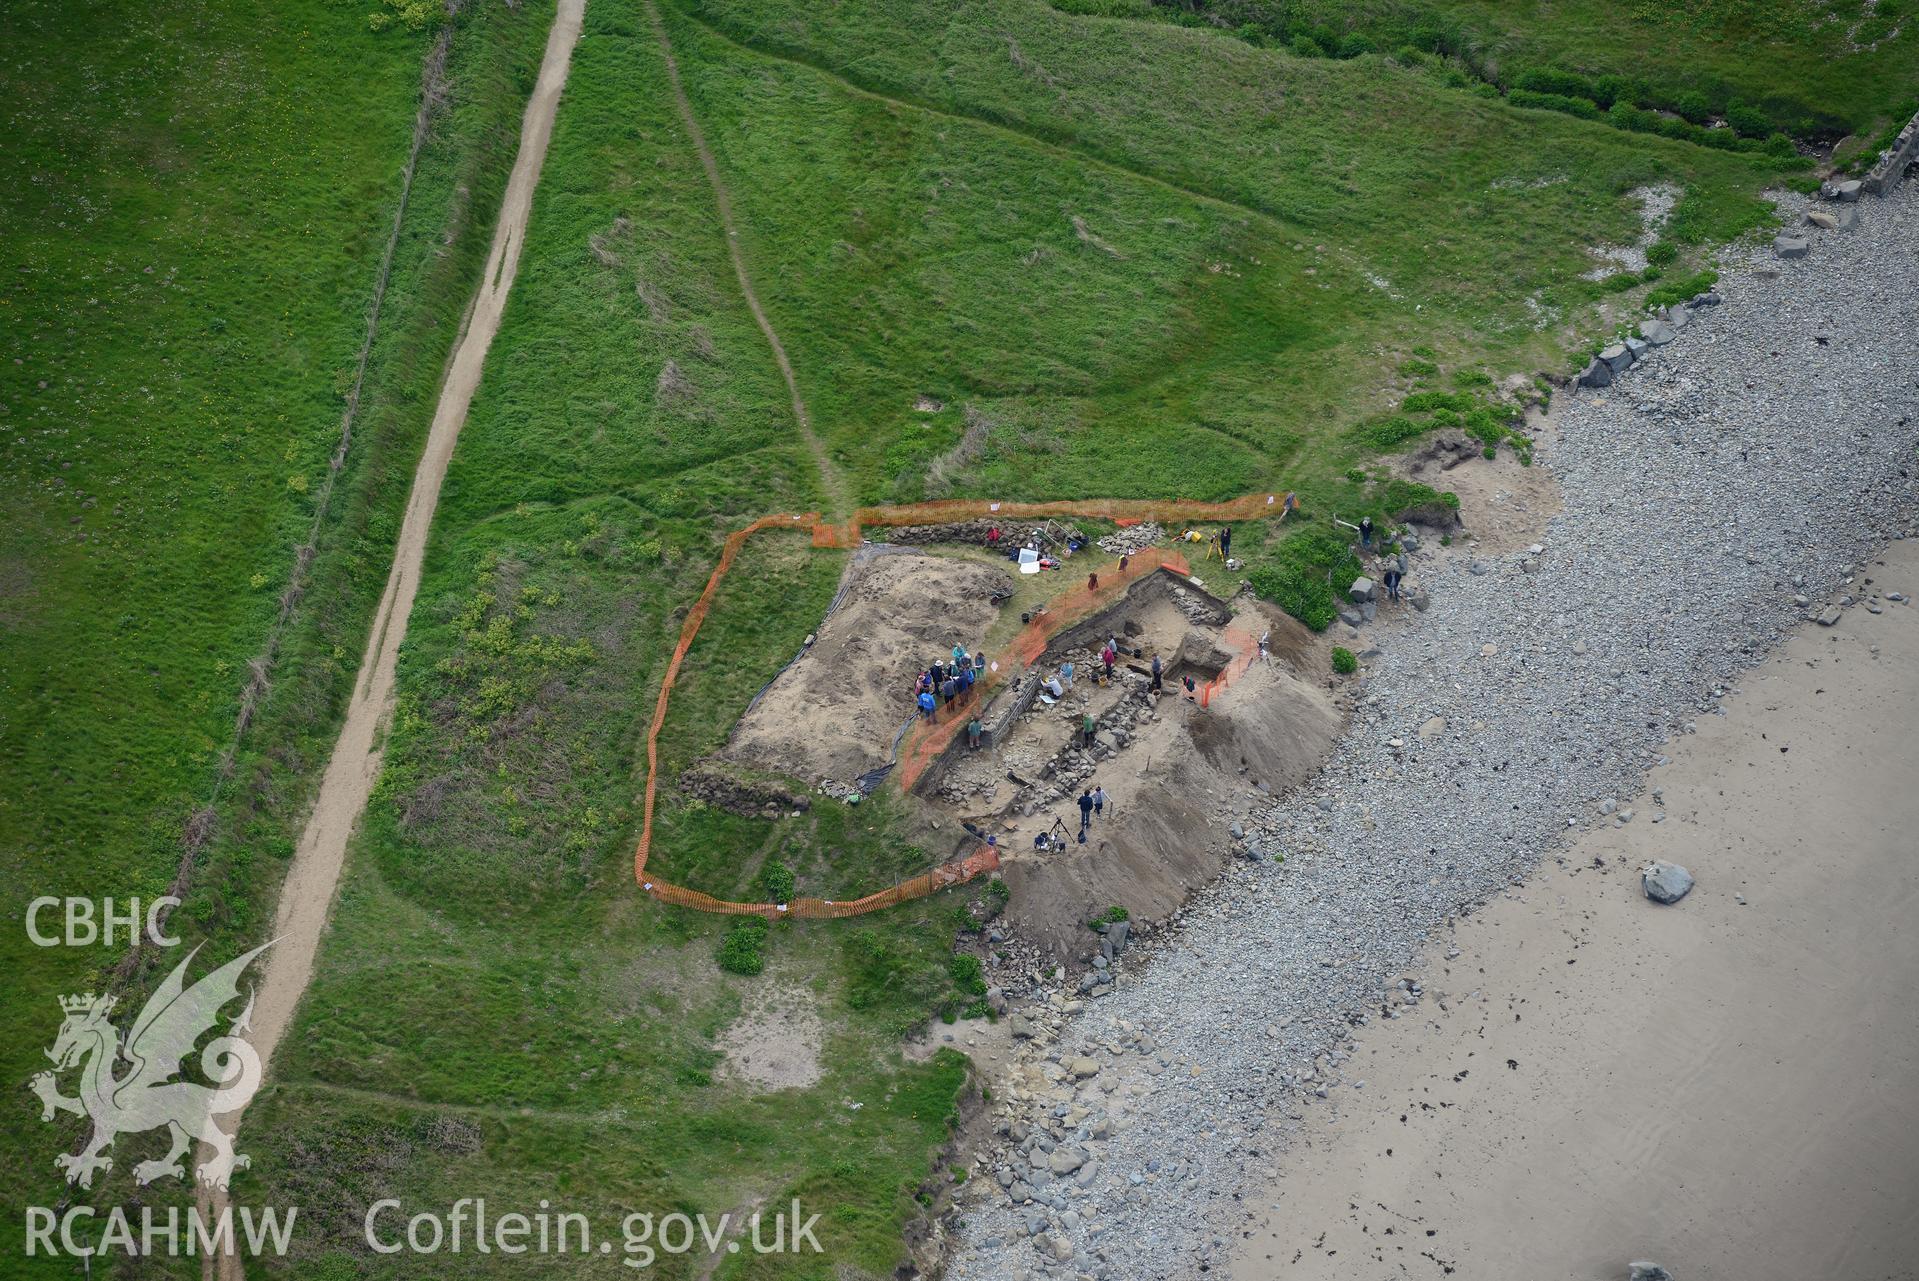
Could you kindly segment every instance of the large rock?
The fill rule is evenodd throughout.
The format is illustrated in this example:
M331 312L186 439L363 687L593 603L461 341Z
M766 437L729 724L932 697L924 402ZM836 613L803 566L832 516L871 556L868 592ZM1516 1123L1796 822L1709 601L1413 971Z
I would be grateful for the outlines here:
M1627 337L1624 341L1624 345L1634 360L1642 358L1650 349L1651 345L1641 338L1635 337Z
M1614 379L1613 370L1603 360L1594 359L1578 377L1578 381L1581 386L1596 388L1610 387Z
M1635 355L1623 344L1613 344L1602 349L1597 358L1615 373L1624 369L1632 363Z
M1375 592L1375 586L1370 578L1362 576L1354 580L1349 589L1349 598L1357 603L1370 602L1374 600Z
M1849 180L1835 185L1834 192L1836 197L1840 202L1851 203L1859 200L1863 184L1857 180Z
M1694 884L1692 875L1684 867L1663 861L1654 861L1642 870L1642 885L1647 896L1655 902L1666 904L1676 903L1688 893Z
M1820 209L1815 209L1807 212L1804 218L1805 225L1812 226L1828 230L1832 230L1838 228L1838 217L1832 212Z
M1836 229L1843 231L1851 231L1859 224L1860 216L1857 206L1847 205L1839 207L1835 216Z
M1692 318L1690 310L1683 305L1675 305L1669 309L1667 318L1669 323L1675 330L1682 329L1688 325Z
M1639 330L1640 337L1653 346L1661 346L1669 344L1676 338L1676 332L1673 327L1663 320L1649 319L1640 323Z
M1810 245L1805 238L1782 234L1775 237L1775 247L1778 257L1782 259L1799 259L1808 256Z
M1630 1271L1628 1281L1674 1281L1671 1273L1661 1265L1648 1261L1636 1261L1629 1264Z

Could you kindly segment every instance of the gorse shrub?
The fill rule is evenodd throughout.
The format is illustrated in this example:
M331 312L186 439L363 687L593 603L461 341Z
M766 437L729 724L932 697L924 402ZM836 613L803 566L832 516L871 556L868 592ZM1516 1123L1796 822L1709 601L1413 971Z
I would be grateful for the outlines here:
M1337 618L1338 605L1332 584L1336 581L1350 582L1360 574L1360 565L1346 538L1327 529L1307 528L1294 533L1279 545L1272 560L1253 569L1249 577L1258 595L1273 602L1316 632L1323 630Z
M1774 132L1773 121L1767 113L1755 107L1736 101L1727 106L1726 121L1742 136L1750 138L1764 138Z
M1350 649L1343 647L1334 647L1331 656L1331 665L1334 672L1340 675L1350 675L1357 671L1358 664L1356 656Z
M1514 81L1514 89L1536 93L1593 99L1597 97L1592 85L1583 77L1575 73L1558 69L1533 69L1521 73Z
M758 879L769 900L777 904L790 903L796 890L796 879L793 870L783 863L776 860L768 860L761 870Z
M1589 98L1516 89L1507 94L1508 102L1517 107L1556 111L1592 121L1601 120L1604 116L1597 104Z
M1705 94L1695 89L1680 93L1674 100L1671 108L1687 120L1694 124L1702 124L1712 116L1712 104Z
M764 968L763 944L769 929L766 919L756 916L745 916L735 920L724 935L718 951L718 962L721 968L732 973L749 976L760 974Z

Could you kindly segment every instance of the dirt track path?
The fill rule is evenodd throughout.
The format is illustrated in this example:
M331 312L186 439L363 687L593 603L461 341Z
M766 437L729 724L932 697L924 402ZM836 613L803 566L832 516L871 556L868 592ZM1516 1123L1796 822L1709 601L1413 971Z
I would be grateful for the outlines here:
M816 462L831 515L846 517L854 508L848 484L817 435L797 384L793 367L758 298L745 265L728 192L685 93L671 42L653 0L644 1L667 71L676 106L708 178L725 235L726 244L741 292L773 355L789 391L791 405L800 434Z
M268 952L255 1002L251 1040L268 1068L309 981L350 838L366 806L381 765L381 741L392 708L398 655L420 580L423 559L440 489L514 281L531 207L584 12L585 0L559 0L537 82L526 109L518 153L505 191L493 243L469 319L456 348L415 477L386 587L380 600L352 700L285 881L275 922L276 945ZM237 1259L226 1255L219 1270L224 1279L242 1276ZM242 1118L235 1113L226 1124L236 1130Z

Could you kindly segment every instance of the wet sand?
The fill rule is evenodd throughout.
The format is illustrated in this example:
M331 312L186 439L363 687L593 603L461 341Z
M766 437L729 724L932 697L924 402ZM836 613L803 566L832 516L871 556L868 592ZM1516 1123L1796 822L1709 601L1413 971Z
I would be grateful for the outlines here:
M1671 763L1654 770L1628 824L1595 827L1526 882L1438 937L1414 978L1426 995L1397 1020L1369 1023L1327 1101L1314 1105L1263 1193L1230 1272L1239 1281L1398 1278L1624 1279L1631 1259L1658 1260L1680 1281L1919 1278L1919 808L1919 612L1910 603L1849 609L1835 628L1808 625L1670 749ZM1664 908L1644 898L1636 869L1655 856L1687 866L1699 883L1679 905ZM1877 590L1919 594L1919 543L1903 541L1861 571Z

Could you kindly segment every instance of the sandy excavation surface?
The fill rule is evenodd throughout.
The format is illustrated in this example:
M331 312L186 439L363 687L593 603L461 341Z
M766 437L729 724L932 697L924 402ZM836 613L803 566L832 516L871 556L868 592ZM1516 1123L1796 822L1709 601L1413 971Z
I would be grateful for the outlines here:
M1038 703L1017 723L1005 747L965 763L961 779L1013 770L1036 778L1044 761L1070 749L1084 712L1100 717L1125 699L1134 710L1123 746L1101 756L1090 772L1026 814L1018 803L995 821L983 809L1013 799L1011 782L1000 782L990 798L974 797L975 815L1003 835L1002 869L1013 895L1005 919L1013 932L1056 960L1081 962L1096 941L1084 922L1112 905L1124 906L1136 920L1158 921L1177 909L1233 856L1232 826L1253 804L1294 786L1315 770L1344 724L1344 713L1320 673L1328 670L1325 650L1296 620L1252 602L1234 619L1234 631L1251 637L1270 629L1273 658L1248 667L1204 709L1180 695L1177 680L1169 674L1166 695L1153 702L1143 694L1147 678L1130 669L1118 688L1097 689L1084 674L1066 698L1050 708ZM1166 602L1149 599L1122 615L1142 625L1142 636L1126 641L1173 656L1185 637L1189 647L1221 657L1231 642L1217 629L1190 626ZM1079 844L1078 793L1095 786L1105 789L1109 803ZM1052 829L1056 820L1070 837L1066 850L1042 853L1032 849L1032 835ZM1076 651L1080 673L1090 674L1096 664L1090 651Z
M1909 995L1919 972L1919 772L1919 611L1890 603L1877 617L1855 606L1831 629L1809 624L1676 748L1638 798L1618 798L1634 819L1595 832L1435 941L1413 978L1425 993L1396 1020L1371 1023L1260 1196L1247 1198L1264 1222L1238 1243L1234 1278L1624 1278L1629 1260L1657 1260L1682 1281L1919 1277L1919 1026ZM1635 869L1655 855L1689 867L1699 883L1676 907L1646 900ZM1903 541L1867 570L1881 590L1919 592L1919 544Z
M823 624L812 647L776 679L755 707L742 718L721 757L811 782L852 783L860 774L891 761L895 734L912 713L915 676L935 659L947 662L956 643L975 653L999 610L991 596L1012 589L1012 575L993 566L965 559L899 552L868 553L854 560L840 607Z

